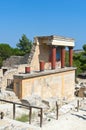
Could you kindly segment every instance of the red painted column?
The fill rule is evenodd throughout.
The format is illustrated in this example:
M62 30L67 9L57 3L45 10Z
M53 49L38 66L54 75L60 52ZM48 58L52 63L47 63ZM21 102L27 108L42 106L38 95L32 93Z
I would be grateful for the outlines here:
M30 67L25 67L25 73L30 73Z
M65 47L61 47L61 68L64 68L65 66Z
M56 48L54 47L52 47L51 54L51 68L54 69L55 69L56 65Z
M72 67L73 65L73 47L69 47L69 66Z
M40 61L40 71L44 71L44 63L45 65L44 61Z

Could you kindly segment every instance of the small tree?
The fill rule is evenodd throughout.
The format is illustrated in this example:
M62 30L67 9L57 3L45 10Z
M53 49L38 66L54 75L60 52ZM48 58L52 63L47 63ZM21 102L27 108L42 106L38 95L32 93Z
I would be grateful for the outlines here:
M29 53L30 53L32 45L32 42L27 38L25 34L23 34L21 38L20 40L19 38L19 43L16 44L16 45L20 50L24 52L24 54Z
M18 56L23 56L25 54L23 50L22 52L21 50L17 48L13 48L12 54Z
M86 44L83 45L83 49L86 53Z
M80 73L82 72L81 65L80 56L81 58L81 53L74 53L73 56L73 66L77 68L76 75L76 76Z
M84 44L83 47L83 52L81 54L80 60L81 64L81 68L83 72L86 72L86 44Z
M83 51L77 54L74 54L73 58L74 62L73 61L74 65L75 67L76 65L77 69L77 75L82 72L86 72L86 44L84 44L83 47Z
M1 43L0 46L0 57L4 60L12 55L12 49L9 44L5 44Z

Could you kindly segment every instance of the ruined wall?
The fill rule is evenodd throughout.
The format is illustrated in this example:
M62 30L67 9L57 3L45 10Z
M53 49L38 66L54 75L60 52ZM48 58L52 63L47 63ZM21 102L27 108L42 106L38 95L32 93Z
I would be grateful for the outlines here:
M3 62L3 67L14 67L16 65L22 64L23 56L10 56L12 57L8 58L4 61Z
M7 86L7 79L13 79L13 75L17 74L17 69L13 69L11 70L7 70L0 81L0 86L2 90L5 90Z
M31 69L32 70L36 70L34 71L40 70L40 64L39 66L40 61L44 61L45 63L45 68L43 69L48 70L52 69L51 68L51 47L46 45L47 44L43 44L43 42L41 45L41 42L38 46L37 44L35 50L33 57L33 58L30 65ZM61 61L59 60L60 61L56 61L56 68L60 68L61 66Z
M36 71L41 69L39 67L41 66L39 64L41 60L42 62L42 59L45 63L45 69L50 69L51 67L51 63L49 61L49 46L47 46L45 44L41 45L36 45L36 47L33 58L30 65L31 66L31 70L35 70Z
M71 70L73 71L68 71L57 73L42 75L37 76L29 78L23 79L16 77L18 78L14 78L14 91L19 98L24 98L25 96L29 96L33 94L37 94L38 95L44 99L51 97L55 97L66 98L70 100L71 98L72 100L74 96L75 80L75 70Z
M12 56L4 61L3 63L3 67L8 67L12 69L12 68L16 68L16 67L18 68L18 72L20 73L24 73L25 72L25 68L26 66L30 66L31 67L31 71L38 71L41 69L39 68L40 64L39 65L40 61L44 61L45 63L45 68L46 70L49 69L47 70L51 69L51 48L48 44L47 46L46 43L42 43L42 41L40 41L40 44L34 43L32 48L30 54L26 54L25 56ZM61 67L61 63L60 61L56 61L56 68L60 68Z
M37 45L36 45L33 57L31 61L30 66L32 71L35 70L39 70L39 52L40 54L39 50L39 46Z

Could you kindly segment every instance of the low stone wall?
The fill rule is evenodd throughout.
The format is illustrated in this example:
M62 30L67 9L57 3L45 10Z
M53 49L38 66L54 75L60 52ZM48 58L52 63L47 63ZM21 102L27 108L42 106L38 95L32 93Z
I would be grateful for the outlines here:
M36 94L40 96L43 100L44 99L51 97L55 97L64 98L70 99L69 100L74 98L75 81L75 68L64 68L62 69L52 70L41 72L39 72L31 74L25 74L15 75L14 78L14 91L19 98L21 99L25 97L26 96L31 96L32 94Z

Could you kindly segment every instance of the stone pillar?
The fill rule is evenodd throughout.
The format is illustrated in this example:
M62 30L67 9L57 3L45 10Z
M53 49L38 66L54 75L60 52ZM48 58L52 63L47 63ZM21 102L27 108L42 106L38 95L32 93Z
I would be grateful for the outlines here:
M69 47L69 66L72 67L73 63L73 47Z
M25 73L30 73L30 67L25 67Z
M61 68L64 68L65 66L65 47L61 47Z
M51 69L55 69L56 65L56 48L54 47L52 47L51 54Z
M44 71L44 61L40 61L40 71Z

